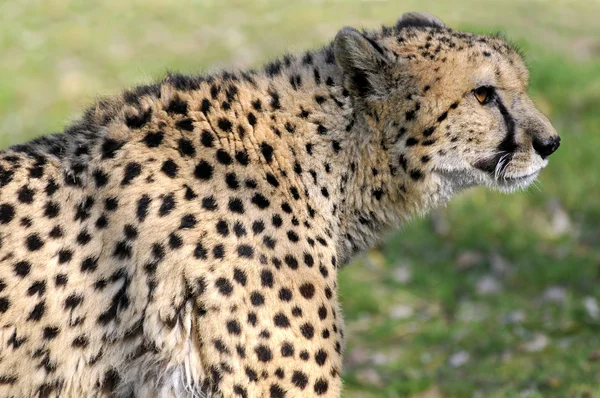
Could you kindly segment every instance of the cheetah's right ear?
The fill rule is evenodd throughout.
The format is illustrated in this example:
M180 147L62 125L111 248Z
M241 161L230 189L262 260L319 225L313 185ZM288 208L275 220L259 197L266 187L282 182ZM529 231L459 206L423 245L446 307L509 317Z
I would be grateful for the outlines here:
M375 94L382 93L386 86L386 81L384 71L387 61L383 51L379 45L374 41L368 38L353 28L349 27L344 27L337 34L334 41L334 51L336 62L342 69L346 78L346 84L348 89L355 94L364 97L370 94Z
M425 27L442 28L446 28L446 26L440 19L433 15L428 13L422 12L409 12L404 14L400 17L395 25L397 29L400 29L408 27Z

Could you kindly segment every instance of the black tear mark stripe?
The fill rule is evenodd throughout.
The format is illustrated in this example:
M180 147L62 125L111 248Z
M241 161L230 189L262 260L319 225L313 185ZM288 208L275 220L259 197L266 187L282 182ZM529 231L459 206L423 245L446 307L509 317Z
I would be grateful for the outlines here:
M497 164L504 155L507 155L507 160L505 166L512 158L513 154L517 147L515 139L515 129L516 125L514 120L500 98L496 96L495 102L503 118L506 129L506 135L497 147L498 153L491 158L482 160L473 165L474 167L491 174L495 173Z
M516 150L517 146L515 139L515 122L502 101L499 97L496 97L496 103L503 117L504 122L506 127L507 133L502 142L498 146L498 150L508 153L512 153Z

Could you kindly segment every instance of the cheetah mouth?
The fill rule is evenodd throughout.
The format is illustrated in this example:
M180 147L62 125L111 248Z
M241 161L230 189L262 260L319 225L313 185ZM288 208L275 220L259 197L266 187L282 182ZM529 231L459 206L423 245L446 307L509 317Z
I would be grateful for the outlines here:
M533 181L540 173L541 169L538 169L533 172L526 174L521 175L503 176L499 178L495 178L496 183L515 184L527 183Z

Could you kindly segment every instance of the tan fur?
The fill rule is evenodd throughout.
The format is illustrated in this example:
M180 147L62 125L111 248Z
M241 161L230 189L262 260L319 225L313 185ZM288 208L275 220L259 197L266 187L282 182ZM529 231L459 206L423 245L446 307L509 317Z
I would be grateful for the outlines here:
M347 27L324 49L275 61L259 72L229 73L209 78L169 76L162 82L101 101L64 133L0 151L0 396L141 396L207 396L276 397L340 396L344 334L335 278L339 268L405 219L444 203L463 188L483 184L507 191L528 185L547 162L531 147L534 138L543 141L557 135L525 94L528 76L520 56L500 38L479 36L449 30L433 17L410 13L394 27L362 34ZM472 93L478 86L493 86L514 124L512 134L499 106L479 104ZM507 157L496 157L499 146L512 149Z

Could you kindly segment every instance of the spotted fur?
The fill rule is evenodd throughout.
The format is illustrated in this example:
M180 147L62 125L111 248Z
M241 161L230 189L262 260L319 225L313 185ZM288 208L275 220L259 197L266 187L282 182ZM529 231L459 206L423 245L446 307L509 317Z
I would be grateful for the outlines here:
M508 191L530 184L558 144L555 131L526 96L528 73L518 52L499 37L480 36L448 29L435 16L407 13L395 26L362 33L345 27L326 48L273 61L259 71L227 72L210 77L171 74L162 81L101 100L61 134L44 137L0 152L0 396L145 397L203 396L216 393L227 397L339 397L342 387L340 377L344 337L336 280L339 268L405 219L448 201L454 194L470 186L485 185ZM495 87L490 103L480 104L472 92L479 87Z

